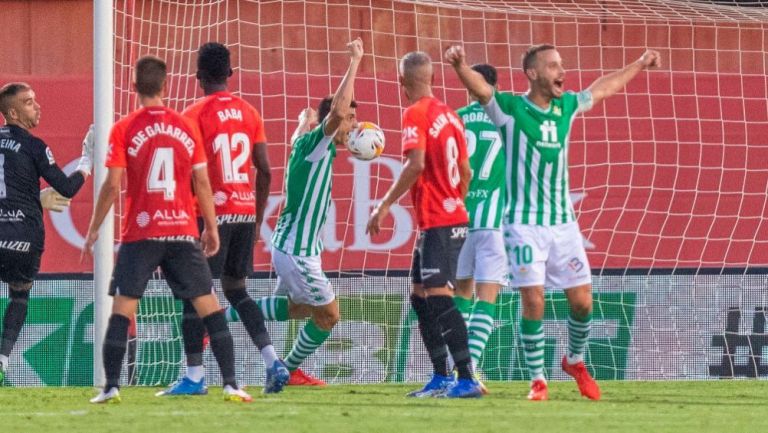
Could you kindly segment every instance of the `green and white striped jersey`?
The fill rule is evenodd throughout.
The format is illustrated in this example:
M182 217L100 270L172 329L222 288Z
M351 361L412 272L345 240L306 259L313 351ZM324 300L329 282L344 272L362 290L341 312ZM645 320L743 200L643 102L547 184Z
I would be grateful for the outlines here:
M472 170L472 176L465 202L466 207L469 214L469 229L501 229L504 209L505 189L505 157L502 151L503 143L497 128L485 112L479 103L475 102L457 111L465 126L465 132L470 166Z
M592 93L586 90L578 93L565 92L562 97L551 101L549 109L545 110L535 105L525 96L497 92L484 109L499 130L505 145L506 160L507 222L534 225L556 225L575 221L575 214L569 194L568 159L568 146L571 125L576 115L592 108Z
M285 178L286 204L279 216L272 238L272 246L287 254L297 256L315 256L320 254L323 248L320 234L326 219L331 197L332 173L332 163L336 155L336 149L331 136L324 136L325 121L311 131L297 138L294 142L287 166Z

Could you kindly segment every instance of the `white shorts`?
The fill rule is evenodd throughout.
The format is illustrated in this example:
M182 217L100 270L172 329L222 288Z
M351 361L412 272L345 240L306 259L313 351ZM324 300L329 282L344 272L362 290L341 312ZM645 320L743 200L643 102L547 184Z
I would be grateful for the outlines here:
M507 285L507 256L505 250L503 233L499 230L492 229L470 230L466 240L463 245L458 258L457 275L457 280L474 278L475 282L497 283L503 285Z
M591 283L591 272L583 244L583 239L577 222L551 226L543 226L516 224L504 225L504 234L509 263L510 283L515 287L545 286L556 289L566 289Z
M306 257L289 255L276 248L272 248L272 263L278 277L274 294L287 296L295 304L301 304L315 306L321 306L329 304L336 298L330 283L322 270L320 256L310 256Z

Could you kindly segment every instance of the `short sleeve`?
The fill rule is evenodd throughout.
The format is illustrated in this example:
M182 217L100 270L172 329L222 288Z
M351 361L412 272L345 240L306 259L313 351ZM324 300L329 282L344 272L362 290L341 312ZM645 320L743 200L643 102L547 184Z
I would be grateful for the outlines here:
M402 122L402 152L404 154L413 149L426 149L427 138L426 135L426 131L417 115L416 111L412 110L407 110L404 114Z
M197 125L190 121L186 121L192 133L192 138L194 141L194 146L191 161L193 168L198 168L207 164L207 158L201 132Z
M108 150L106 163L106 167L114 167L127 168L126 145L125 141L124 122L118 122L113 127L110 133Z
M593 96L591 91L587 89L577 93L576 95L577 103L577 112L580 113L588 111L592 108L594 103Z
M495 91L493 96L487 104L482 106L484 110L496 127L501 127L505 125L513 118L512 114L513 112L513 102L514 96L510 94L507 94Z

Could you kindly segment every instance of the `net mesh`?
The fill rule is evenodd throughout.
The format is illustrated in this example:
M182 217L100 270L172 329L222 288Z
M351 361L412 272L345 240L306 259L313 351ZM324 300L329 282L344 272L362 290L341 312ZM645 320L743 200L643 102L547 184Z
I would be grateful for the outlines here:
M663 68L639 76L623 91L574 122L570 145L571 189L595 278L596 320L588 356L599 378L695 378L764 375L764 306L768 305L760 267L768 261L766 214L768 94L765 75L768 10L758 7L735 7L724 2L640 0L562 1L270 1L222 0L210 2L119 0L115 1L116 45L116 112L123 116L137 107L130 88L131 66L139 55L154 54L167 60L171 76L167 103L179 111L202 95L194 79L196 47L212 39L226 44L233 53L234 74L230 88L257 107L265 119L274 182L261 238L268 240L284 197L282 180L289 150L285 143L295 127L298 113L334 91L347 67L344 42L361 35L366 51L356 86L359 119L374 121L385 130L388 142L382 159L365 164L341 153L335 164L333 203L325 230L324 268L333 275L342 300L342 320L329 343L306 363L307 370L333 381L423 380L430 371L407 305L407 279L401 276L409 267L415 225L409 198L402 200L381 236L370 239L363 231L372 204L382 196L400 170L400 116L407 103L399 89L396 72L397 58L414 49L425 51L435 60L435 95L457 108L467 103L466 93L450 68L440 60L447 45L462 43L471 62L489 62L498 67L500 88L519 93L528 89L525 78L519 71L520 55L530 44L554 42L566 63L566 88L584 89L596 78L638 58L647 47L662 51ZM134 368L143 385L173 380L183 362L178 327L179 308L169 298L149 293L137 322L138 338ZM526 378L514 325L520 312L516 293L508 289L500 298L497 325L482 366L487 376L500 379ZM546 364L549 377L562 378L557 364L566 342L565 305L561 292L548 294ZM237 348L246 382L260 381L264 371L243 330L235 326ZM256 247L255 268L270 275L268 245L261 240ZM299 324L270 324L273 335L284 335L286 350ZM272 292L273 279L249 280L252 297ZM141 376L145 368L166 373ZM216 368L209 355L205 365ZM359 365L347 360L364 358Z

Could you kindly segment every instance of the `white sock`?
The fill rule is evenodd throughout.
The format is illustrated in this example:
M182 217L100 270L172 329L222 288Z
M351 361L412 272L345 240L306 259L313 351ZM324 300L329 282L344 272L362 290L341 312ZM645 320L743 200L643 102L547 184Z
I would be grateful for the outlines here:
M4 372L6 370L9 362L9 358L5 355L0 355L0 369L1 367Z
M532 383L535 381L543 381L546 385L547 381L544 375L542 374L540 375L538 375L531 380L531 384Z
M205 376L205 367L202 365L198 366L187 366L187 370L186 377L195 382L200 382Z
M263 348L260 351L265 363L267 368L271 368L278 359L279 359L274 349L273 345L268 345Z
M584 354L573 354L569 353L567 356L566 360L569 365L573 365L583 361L584 356L582 355Z

